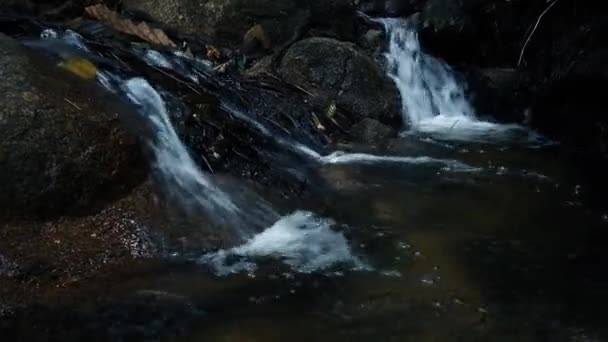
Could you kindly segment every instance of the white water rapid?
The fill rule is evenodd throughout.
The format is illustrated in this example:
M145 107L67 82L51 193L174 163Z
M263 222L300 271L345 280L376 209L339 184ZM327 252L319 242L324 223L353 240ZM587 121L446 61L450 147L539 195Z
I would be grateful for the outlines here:
M454 72L446 63L422 51L418 37L415 22L411 19L401 19L389 18L380 20L383 24L389 37L389 48L386 54L389 75L394 81L400 93L402 100L402 111L403 121L407 126L408 132L428 134L441 139L451 140L487 142L496 141L501 142L516 139L531 142L536 142L541 138L536 134L516 124L500 124L479 120L474 109L467 98L463 82L456 77Z

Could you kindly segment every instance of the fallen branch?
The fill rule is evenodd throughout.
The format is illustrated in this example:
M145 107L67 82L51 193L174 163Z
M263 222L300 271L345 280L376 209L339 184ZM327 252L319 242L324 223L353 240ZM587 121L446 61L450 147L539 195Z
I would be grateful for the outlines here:
M541 14L535 24L534 27L528 36L522 48L517 65L518 68L521 64L526 48L531 39L538 27L542 19L545 15L558 1L559 0L553 0L548 6Z

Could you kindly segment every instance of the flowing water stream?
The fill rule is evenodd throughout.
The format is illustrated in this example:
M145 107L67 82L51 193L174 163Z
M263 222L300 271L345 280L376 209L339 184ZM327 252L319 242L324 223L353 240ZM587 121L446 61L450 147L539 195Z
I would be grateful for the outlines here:
M139 119L152 128L149 146L154 158L154 169L176 200L206 214L220 229L235 229L242 239L238 246L182 259L166 259L134 265L114 278L90 285L84 296L51 308L51 315L70 317L59 324L65 337L105 335L117 339L142 338L196 341L602 341L606 334L605 315L599 314L608 303L603 267L608 261L603 250L608 224L605 213L586 206L576 171L535 133L516 125L502 125L479 120L468 101L463 85L447 64L422 52L412 23L383 19L390 40L387 55L390 75L402 93L405 134L382 151L320 151L302 142L273 134L270 129L247 113L224 102L225 109L263 135L271 137L286 151L309 159L326 186L304 210L299 203L276 203L242 184L237 191L223 186L215 176L201 171L174 130L166 95L143 78L102 73L99 83L137 106ZM141 59L157 67L172 69L196 82L202 74L188 69L181 56L144 51Z

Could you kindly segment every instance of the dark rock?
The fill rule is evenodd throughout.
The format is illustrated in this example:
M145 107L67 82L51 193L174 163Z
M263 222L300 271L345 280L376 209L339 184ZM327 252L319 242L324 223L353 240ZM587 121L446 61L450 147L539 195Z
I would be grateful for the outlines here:
M532 106L530 124L537 129L553 138L558 140L571 149L579 156L608 159L608 119L605 108L605 86L608 82L605 66L602 71L598 69L597 73L571 74L557 81L551 83L537 95Z
M341 20L351 21L354 17L354 9L350 0L314 1L290 0L207 0L203 1L195 0L126 0L122 2L126 9L144 14L148 17L182 32L206 37L223 45L238 46L247 32L257 25L262 28L265 36L266 43L275 47L280 46L294 37L301 34L303 27L309 24L324 23L331 25L335 22Z
M371 16L380 17L378 16L387 17L408 16L416 11L418 7L423 1L419 0L354 0L359 10Z
M3 138L0 144L0 186L2 190L0 197L0 216L7 217L25 216L32 218L47 216L58 216L65 213L75 213L89 209L106 198L124 193L140 182L146 172L138 141L123 129L117 113L108 110L105 106L102 93L92 84L38 59L30 51L8 37L0 35L0 76L3 81L0 87L3 98L0 108L0 128Z
M373 144L384 141L391 138L396 137L397 131L393 128L389 126L385 125L374 119L366 118L356 124L352 127L350 132L353 137L357 140L361 142Z
M28 15L45 17L51 19L61 19L72 18L83 15L84 7L93 4L95 0L10 0L2 0L0 3L0 13L19 16ZM106 5L111 5L116 2L114 0L110 0Z
M364 48L368 49L373 50L381 46L383 42L384 37L384 33L380 30L374 29L369 29L361 38L359 44Z
M280 73L287 82L315 93L316 101L320 103L330 103L334 101L338 110L345 111L352 122L357 122L365 118L373 118L387 125L400 126L400 95L392 80L379 68L378 64L351 44L328 38L311 38L296 43L286 52L280 67Z
M465 75L472 94L472 102L478 113L483 116L491 116L501 122L524 122L524 114L530 103L534 90L532 87L532 81L526 73L516 69L510 68L475 68L466 72Z
M525 1L521 0L506 1L498 0L462 0L458 1L440 0L430 0L425 5L420 15L421 39L423 46L433 54L440 56L452 65L471 64L481 67L508 67L516 64L527 31L546 6L546 1L542 0Z
M527 71L534 74L537 81L539 90L531 102L532 107L530 121L531 125L551 137L558 140L577 155L587 158L608 160L608 118L605 114L605 96L603 90L608 81L608 69L605 62L608 57L608 13L599 12L578 24L563 24L568 29L557 31L551 39L545 38L546 32L538 32L540 40L545 39L546 48L537 53L538 45L533 47L526 55L525 66ZM542 41L535 44L543 44Z

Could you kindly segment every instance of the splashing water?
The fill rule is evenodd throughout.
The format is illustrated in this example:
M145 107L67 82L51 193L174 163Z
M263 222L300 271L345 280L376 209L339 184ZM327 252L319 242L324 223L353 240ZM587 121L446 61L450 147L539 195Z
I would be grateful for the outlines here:
M240 258L271 257L279 258L297 272L307 273L326 270L342 265L354 270L370 270L371 268L352 253L347 240L344 235L331 229L335 222L331 220L319 218L310 212L298 211L290 215L283 217L272 226L240 246L202 256L198 261L212 266L217 274L222 275L246 271L251 272L256 269L256 264ZM230 262L235 258L239 261Z
M410 131L418 133L426 133L442 139L453 140L487 142L494 141L498 142L511 140L515 138L529 142L541 142L543 137L519 125L513 124L499 124L479 120L476 116L474 109L468 100L462 83L455 75L452 69L442 61L423 52L421 48L415 23L411 18L406 20L391 18L381 19L389 36L389 49L386 54L389 76L394 80L402 98L402 110L403 122L408 125Z

